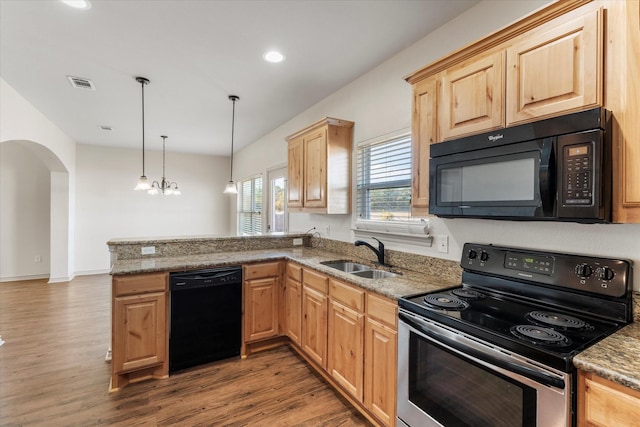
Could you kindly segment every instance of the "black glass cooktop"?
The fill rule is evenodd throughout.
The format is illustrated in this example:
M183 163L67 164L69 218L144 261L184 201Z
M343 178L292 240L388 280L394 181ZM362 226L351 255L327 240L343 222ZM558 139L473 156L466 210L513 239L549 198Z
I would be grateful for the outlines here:
M569 310L533 302L507 295L463 285L458 287L399 299L399 306L411 312L444 324L469 335L475 336L505 349L567 372L573 370L571 361L574 355L625 325L621 323L604 321L583 313L574 313Z

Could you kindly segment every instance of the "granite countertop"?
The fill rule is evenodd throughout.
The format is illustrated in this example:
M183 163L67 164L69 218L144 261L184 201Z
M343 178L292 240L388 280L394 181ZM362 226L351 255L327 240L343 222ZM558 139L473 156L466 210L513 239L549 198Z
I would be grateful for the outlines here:
M460 285L460 277L437 270L432 274L405 269L385 268L400 275L391 278L377 279L366 279L325 266L321 262L349 259L371 265L378 268L369 261L319 248L301 247L292 248L265 249L180 256L155 257L143 259L116 260L111 272L112 275L120 275L167 271L175 272L285 259L291 260L341 280L396 300L404 296ZM640 321L631 324L587 349L574 357L573 363L579 369L596 374L604 378L631 388L640 391L640 360L637 356L640 352ZM152 238L143 242L156 242Z
M640 392L640 357L640 323L636 322L626 326L614 334L597 343L574 357L573 362L577 368L633 389Z
M402 269L384 268L399 274L395 277L380 279L366 279L325 266L320 262L346 259L345 255L315 248L302 247L296 248L271 249L218 253L169 257L160 257L144 259L117 260L112 268L111 275L135 274L164 271L178 272L197 269L237 265L281 259L288 259L336 278L393 299L413 294L431 291L460 284L460 277L452 278L443 277L436 271L433 275ZM381 268L372 265L370 261L353 259L376 268Z

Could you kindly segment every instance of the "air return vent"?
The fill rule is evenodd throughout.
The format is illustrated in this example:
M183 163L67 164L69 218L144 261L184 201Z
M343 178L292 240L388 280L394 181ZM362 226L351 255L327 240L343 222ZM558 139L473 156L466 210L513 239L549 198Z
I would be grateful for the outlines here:
M68 79L73 87L80 89L91 90L95 91L95 87L92 81L88 79L84 78L77 77L71 76L67 76Z

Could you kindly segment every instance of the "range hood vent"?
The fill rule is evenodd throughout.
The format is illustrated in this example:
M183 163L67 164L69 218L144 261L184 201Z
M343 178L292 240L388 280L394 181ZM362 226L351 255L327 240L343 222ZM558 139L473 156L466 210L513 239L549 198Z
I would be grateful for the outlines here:
M90 79L83 78L71 76L67 76L68 79L72 86L79 89L89 90L96 91L95 87L93 83Z

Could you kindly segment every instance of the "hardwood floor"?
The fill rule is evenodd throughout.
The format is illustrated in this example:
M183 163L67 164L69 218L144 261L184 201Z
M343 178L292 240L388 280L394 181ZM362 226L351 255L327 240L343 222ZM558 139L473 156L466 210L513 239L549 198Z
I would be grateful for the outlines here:
M42 280L0 283L0 334L6 342L0 349L0 426L80 426L103 425L126 426L369 426L368 422L307 366L303 360L286 346L253 355L246 359L230 359L179 372L167 379L133 384L116 393L107 393L111 366L103 361L110 338L110 275L80 276L69 283L49 284Z

